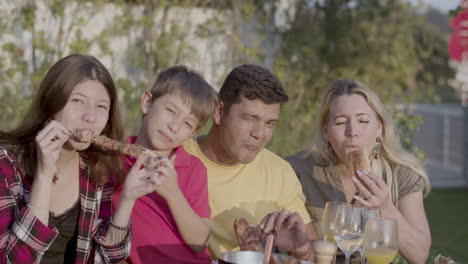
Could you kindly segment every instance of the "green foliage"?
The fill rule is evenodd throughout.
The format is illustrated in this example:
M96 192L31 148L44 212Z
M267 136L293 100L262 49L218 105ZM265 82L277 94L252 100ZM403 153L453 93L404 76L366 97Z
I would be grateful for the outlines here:
M423 124L424 120L423 116L419 115L411 115L404 112L398 111L394 111L393 118L399 130L402 146L416 155L420 160L424 161L426 158L426 154L414 145L412 141L415 132L417 132L422 124Z
M87 1L76 1L72 15L68 17L71 21L67 27L64 23L60 23L58 33L37 28L37 3L33 1L26 1L18 4L10 11L8 16L2 16L0 36L14 35L15 32L21 32L32 39L29 43L21 45L15 42L3 42L0 55L3 61L0 65L0 92L1 96L0 103L2 105L0 123L0 129L5 130L12 129L22 119L30 104L32 93L39 85L45 74L55 61L59 59L65 51L80 53L88 53L92 40L86 39L80 28L87 22L81 17L76 16L77 11L80 10L80 4ZM54 0L45 2L49 13L61 22L65 19L65 10L71 3L67 1L61 1ZM74 33L74 39L70 40L70 35ZM31 54L26 54L26 50L30 50ZM5 10L0 10L3 15Z
M83 34L81 30L77 30L75 33L75 41L73 42L69 45L70 53L73 54L88 54L91 43L91 41L83 37Z
M9 129L21 119L30 101L30 96L52 64L68 53L90 53L100 59L110 59L109 68L118 86L128 135L138 130L140 119L139 100L141 92L150 87L160 69L179 63L194 65L203 57L190 40L194 37L227 47L226 56L215 59L215 65L227 70L240 63L254 63L266 65L278 75L290 96L290 101L282 107L281 120L269 147L281 155L291 154L309 144L314 132L321 95L331 82L340 78L352 78L365 83L375 90L387 105L417 101L433 102L453 100L455 95L447 95L448 79L454 74L447 66L447 42L441 33L427 26L426 18L404 1L346 0L313 1L300 0L284 9L279 9L280 0L260 1L157 1L141 0L91 1L83 0L69 1L49 0L44 2L46 9L58 24L58 30L47 31L37 28L37 5L32 1L19 2L7 16L4 10L0 10L0 36L21 32L31 37L31 42L25 46L12 42L4 42L1 47L0 74L1 114L0 129ZM422 120L396 112L395 119L402 131L404 146L418 153L408 139ZM85 28L91 20L111 7L113 16L98 35L89 35ZM215 10L201 23L195 23L191 15L194 8ZM113 41L124 38L128 46L123 50L116 51L111 48ZM276 12L283 12L288 22L286 26L277 27ZM119 65L118 57L125 57L125 65ZM127 72L123 74L117 68L124 68ZM224 74L216 81L222 83ZM206 125L201 131L209 131Z
M210 38L215 36L220 35L223 33L223 29L226 28L226 23L218 17L215 16L206 20L206 22L198 25L197 26L195 33L198 37L203 38Z
M17 16L16 18L18 23L22 24L24 28L33 28L35 23L36 15L36 10L37 8L34 2L27 2L24 6L20 7L20 12L21 16Z
M58 0L54 0L50 2L49 7L51 12L53 16L58 17L63 17L65 13L66 3L68 1Z
M447 41L439 31L434 27L424 27L420 26L414 28L413 33L414 37L421 48L415 50L420 58L420 63L421 67L417 75L417 80L420 86L424 85L420 92L429 93L434 96L425 99L426 102L438 103L442 102L447 103L458 103L460 99L456 95L455 89L449 87L448 77L455 76L454 69L447 67L448 54ZM427 19L422 21L427 23ZM434 9L432 12L436 12Z
M3 44L1 56L5 58L0 62L1 99L2 109L5 113L0 121L0 129L10 130L21 119L30 103L32 91L37 87L48 69L60 58L68 54L76 53L87 54L91 51L93 44L99 48L98 54L91 54L99 58L105 57L110 58L112 64L110 68L112 73L116 62L117 52L109 48L114 38L131 36L128 50L124 51L128 60L127 68L131 70L136 78L130 78L113 74L120 89L120 96L127 109L122 109L127 123L128 133L135 132L139 125L139 100L141 92L149 87L156 74L160 69L195 58L195 49L185 40L192 27L189 13L182 19L173 20L168 18L172 11L168 1L112 1L114 6L122 11L114 19L115 23L111 23L106 27L95 37L90 36L82 29L93 17L108 8L109 1L88 1L84 0L74 1L61 1L53 0L43 2L46 6L46 11L50 13L58 23L58 31L45 31L36 27L36 18L37 7L35 2L18 3L10 16L1 16L0 23L0 35L10 35L15 32L22 31L31 36L32 40L29 47L23 47L17 43L9 42ZM26 58L24 54L26 48L32 52L32 58ZM89 10L84 18L82 9ZM134 15L139 13L144 6L142 15ZM144 34L131 34L140 31ZM183 3L178 7L184 7Z
M16 44L12 42L5 42L1 48L1 52L12 55L9 59L1 60L0 67L0 81L1 85L0 94L0 102L1 106L0 123L8 129L15 127L14 126L23 115L30 101L30 92L26 90L22 89L22 84L27 82L21 77L27 73L27 63L23 56L24 50L16 46Z
M278 75L290 96L290 101L282 107L280 122L269 148L283 156L296 152L309 144L315 130L320 99L325 89L337 78L350 78L359 80L375 90L389 107L398 103L420 101L426 102L453 101L457 98L448 86L448 79L454 76L447 64L448 58L446 36L430 27L424 15L402 0L383 1L375 0L331 0L323 1L297 0L283 12L291 24L279 29L274 22L279 0L259 1L251 0L237 1L182 1L120 0L76 1L48 0L42 2L51 16L58 21L58 30L47 32L36 27L38 17L35 1L21 1L10 11L0 9L0 130L10 130L22 119L31 101L31 95L54 62L69 53L90 53L94 44L99 51L93 55L100 59L107 58L112 62L109 68L117 84L127 134L134 133L140 126L140 93L151 86L157 73L161 69L178 63L195 64L202 56L187 38L192 31L198 39L207 40L227 47L227 54L215 62L217 66L227 69L241 63L255 63L267 65ZM466 189L459 192L435 192L428 199L427 210L434 238L431 258L441 253L461 262L468 261L468 257L462 246L468 233L445 229L451 227L463 230L468 217L451 217L458 208L446 208L454 204L453 199L466 199ZM423 120L418 116L409 116L390 107L401 134L403 146L424 159L424 154L413 146L410 139ZM107 11L109 3L118 9L115 16L97 36L91 38L83 28L93 17ZM193 7L214 9L217 15L208 17L203 23L193 24L190 14ZM29 43L19 44L6 37L19 31L31 38ZM112 41L124 37L128 43L126 50L111 50ZM125 57L126 76L115 71L118 54ZM210 122L201 128L200 133L207 133L210 127ZM222 82L224 75L219 77L218 83Z
M332 1L317 1L311 6L309 1L300 1L291 29L283 33L284 42L275 65L275 71L285 83L291 100L285 107L282 123L271 145L274 149L285 155L296 151L310 140L317 120L318 102L323 92L334 80L342 78L354 79L366 84L374 90L387 105L418 101L437 101L435 90L441 86L448 89L448 79L454 75L448 66L447 43L442 34L437 34L427 27L422 15L418 15L407 2L399 1L380 1L368 0L354 1L352 6L347 0L334 0ZM405 135L411 133L418 122L414 118L397 114L399 125L404 126ZM409 140L405 138L402 143L407 147L414 150Z
M122 110L125 122L125 126L127 134L132 134L136 133L140 126L140 120L141 122L140 113L140 93L146 89L146 87L143 83L135 84L130 80L125 78L121 78L116 80L116 85L120 89L120 94L124 94L121 100L124 104L120 104L126 108L120 110Z

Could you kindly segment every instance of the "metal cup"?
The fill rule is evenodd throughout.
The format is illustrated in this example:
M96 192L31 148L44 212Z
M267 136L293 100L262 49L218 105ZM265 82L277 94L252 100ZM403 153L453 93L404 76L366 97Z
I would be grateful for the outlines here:
M218 257L218 263L221 264L263 264L263 256L264 256L263 252L245 251L233 251L221 253ZM311 262L305 261L301 261L293 257L285 255L275 254L271 254L275 261L270 261L271 264L314 264Z

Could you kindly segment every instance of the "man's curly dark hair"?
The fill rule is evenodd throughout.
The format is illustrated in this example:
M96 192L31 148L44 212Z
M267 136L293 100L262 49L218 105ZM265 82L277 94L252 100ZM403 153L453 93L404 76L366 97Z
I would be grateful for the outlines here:
M220 99L223 103L226 110L228 110L232 104L240 102L242 96L250 100L259 99L266 104L286 103L289 99L281 83L276 76L275 76L268 70L260 66L250 64L246 64L236 67L228 74L219 92Z

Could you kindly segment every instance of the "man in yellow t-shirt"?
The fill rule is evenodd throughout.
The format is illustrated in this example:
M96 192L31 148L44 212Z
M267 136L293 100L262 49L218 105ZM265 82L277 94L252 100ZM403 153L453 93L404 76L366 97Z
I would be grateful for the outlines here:
M259 224L267 214L285 209L299 214L307 225L309 239L318 239L318 235L312 224L305 206L305 198L299 180L288 162L264 148L271 139L275 127L278 122L281 104L288 101L288 97L279 80L268 70L259 66L246 64L236 67L229 73L220 90L220 101L215 111L212 128L208 134L187 141L184 145L186 151L202 160L208 170L208 186L210 205L212 210L211 231L209 246L213 259L217 258L220 253L239 249L234 232L233 225L235 219L243 217L251 224Z

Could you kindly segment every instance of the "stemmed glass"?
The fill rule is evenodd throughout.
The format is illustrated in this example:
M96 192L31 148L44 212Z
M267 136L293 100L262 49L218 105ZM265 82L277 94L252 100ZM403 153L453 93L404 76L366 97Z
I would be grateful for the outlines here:
M335 201L327 201L324 210L322 214L320 225L324 240L327 240L336 244L336 242L334 238L335 220L340 207L340 206L344 205L344 203Z
M321 218L320 226L323 236L323 240L328 240L336 245L336 242L334 238L335 226L335 222L337 215L338 212L340 208L345 203L334 201L327 201ZM332 263L335 264L336 262L336 251Z
M345 255L346 260L346 264L349 264L350 256L353 253L360 247L363 241L364 224L365 208L360 206L355 206L348 204L344 204L339 208L334 224L334 236L337 245Z
M367 208L363 210L364 215L363 218L364 224L363 222L364 227L365 225L369 219L373 219L378 217L380 216L380 212L379 209ZM361 264L365 264L365 259L364 252L362 248L363 247L359 247L357 251L358 251L361 257Z
M398 252L398 230L396 221L393 219L377 217L379 218L369 219L366 223L362 246L367 260L370 264L387 264L392 262Z

